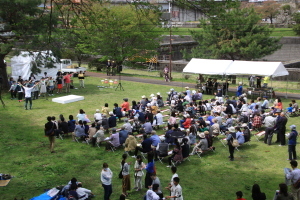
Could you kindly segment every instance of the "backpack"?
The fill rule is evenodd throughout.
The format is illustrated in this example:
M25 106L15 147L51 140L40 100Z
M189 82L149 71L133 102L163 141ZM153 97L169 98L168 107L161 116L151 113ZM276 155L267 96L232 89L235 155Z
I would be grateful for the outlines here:
M233 138L233 141L231 143L233 147L238 147L239 145L239 143L237 139L235 138Z

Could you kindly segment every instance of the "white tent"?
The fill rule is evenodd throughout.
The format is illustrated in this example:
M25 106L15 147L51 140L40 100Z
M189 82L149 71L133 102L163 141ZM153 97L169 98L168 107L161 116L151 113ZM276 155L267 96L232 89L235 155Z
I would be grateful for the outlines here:
M38 52L33 52L31 55L29 52L21 51L20 55L12 57L11 60L12 76L15 80L16 79L20 76L21 76L23 80L27 80L30 76L31 73L32 63L35 62ZM60 68L60 63L56 63L54 65L57 67L53 68L47 68L43 66L40 67L41 73L40 73L36 76L35 77L39 79L40 78L44 76L44 72L47 72L47 75L50 76L55 77L57 72ZM47 53L45 52L41 52L44 57ZM51 56L51 59L55 61L55 57ZM44 59L43 62L46 62L46 59ZM52 54L51 50L49 53Z
M289 73L281 62L274 62L254 61L233 61L226 71L225 75L250 75L269 76L276 77L281 76L285 76L289 74Z
M201 74L220 75L224 75L226 70L233 62L232 60L220 60L206 59L202 59L192 58L191 60L186 66L183 70L183 73L192 73Z

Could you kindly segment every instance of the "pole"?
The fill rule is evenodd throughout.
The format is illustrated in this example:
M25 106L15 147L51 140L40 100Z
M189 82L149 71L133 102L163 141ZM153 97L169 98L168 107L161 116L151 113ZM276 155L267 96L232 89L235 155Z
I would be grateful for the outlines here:
M170 73L169 76L171 77L168 79L172 80L172 74L171 76L172 68L172 41L171 37L172 33L172 25L170 20L170 48L169 46L170 50L169 61L170 61L169 66L170 64L170 71L169 69Z
M285 98L287 99L288 97L287 93L288 83L288 75L287 77L286 75L287 79L286 92Z

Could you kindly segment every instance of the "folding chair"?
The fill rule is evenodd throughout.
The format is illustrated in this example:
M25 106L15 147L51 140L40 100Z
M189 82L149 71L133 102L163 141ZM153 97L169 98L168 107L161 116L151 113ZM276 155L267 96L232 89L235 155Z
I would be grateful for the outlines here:
M157 156L158 160L162 163L160 164L163 164L162 160L170 155L165 155L167 156Z
M141 152L141 156L146 160L147 160L145 156L146 155L147 157L148 153Z
M208 150L203 151L200 149L196 151L196 153L200 159L202 158L201 155L206 152L211 152L209 151L215 152L214 147L211 147L207 149Z
M261 131L255 134L254 135L254 136L257 140L259 143L259 139L265 135L265 131Z

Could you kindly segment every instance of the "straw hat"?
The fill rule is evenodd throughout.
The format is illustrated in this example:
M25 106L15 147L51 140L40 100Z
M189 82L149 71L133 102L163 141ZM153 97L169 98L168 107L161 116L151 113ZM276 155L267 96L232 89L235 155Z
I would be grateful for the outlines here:
M234 133L235 132L235 128L234 127L230 127L228 128L229 132Z
M96 112L100 112L100 110L98 109L96 109Z
M204 132L203 132L199 134L200 139L201 138L205 138L205 136Z
M187 87L186 85L185 89L189 89L188 85Z
M144 95L140 98L144 98L143 99L147 97Z
M161 95L159 91L157 94L157 95Z

